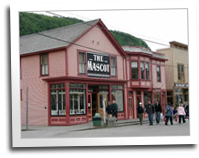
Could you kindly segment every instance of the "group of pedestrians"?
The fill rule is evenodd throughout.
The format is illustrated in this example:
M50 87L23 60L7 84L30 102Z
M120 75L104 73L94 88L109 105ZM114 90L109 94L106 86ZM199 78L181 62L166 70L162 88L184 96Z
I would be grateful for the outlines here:
M108 115L113 115L111 116L116 117L116 122L117 120L118 106L119 105L117 105L115 100L113 100L112 99L112 103L110 100L107 107L106 108L106 113L107 111Z
M156 124L159 124L160 122L160 116L162 112L162 108L158 100L156 101L155 105L151 104L151 102L149 99L146 106L145 104L145 111L144 109L142 103L143 102L140 102L137 108L138 116L140 123L140 125L142 125L143 117L143 113L146 112L148 115L149 125L152 126L153 124L153 114L156 113Z
M160 103L157 99L156 101L157 102L153 105L149 99L146 106L145 104L145 111L142 105L142 102L140 102L137 108L138 116L140 123L141 126L142 124L144 111L145 112L148 114L149 126L153 126L153 116L155 112L156 120L156 124L159 124L160 122L161 116L163 120L162 108ZM187 119L189 116L189 106L187 102L184 108L182 104L179 104L179 107L177 108L172 109L171 105L169 102L165 109L165 125L169 125L168 124L169 119L172 126L173 124L173 117L174 115L179 117L179 123L181 123L181 118L183 121L184 124L185 122L185 115Z

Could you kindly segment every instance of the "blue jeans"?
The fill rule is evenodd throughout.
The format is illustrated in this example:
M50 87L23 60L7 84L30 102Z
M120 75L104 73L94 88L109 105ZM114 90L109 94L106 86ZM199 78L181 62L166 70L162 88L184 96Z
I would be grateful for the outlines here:
M159 123L160 121L160 112L156 112L156 123Z
M153 113L148 113L148 118L150 125L153 125Z

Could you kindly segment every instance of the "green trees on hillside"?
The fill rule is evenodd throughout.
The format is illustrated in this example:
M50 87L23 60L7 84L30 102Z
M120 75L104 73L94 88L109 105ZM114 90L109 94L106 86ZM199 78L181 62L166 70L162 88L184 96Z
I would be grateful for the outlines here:
M26 35L34 33L43 31L60 27L77 23L83 22L82 20L74 18L63 18L52 16L43 15L39 14L23 12L20 12L19 16L20 22L20 36ZM148 48L150 49L146 43L142 40L131 35L123 32L110 30L111 33L120 45L139 46L143 47Z

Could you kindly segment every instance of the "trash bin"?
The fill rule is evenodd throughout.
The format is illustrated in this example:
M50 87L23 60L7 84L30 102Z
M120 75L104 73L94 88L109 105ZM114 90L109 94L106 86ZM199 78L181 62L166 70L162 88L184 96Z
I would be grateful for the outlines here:
M99 113L95 113L95 116L93 118L93 126L101 126L101 117Z

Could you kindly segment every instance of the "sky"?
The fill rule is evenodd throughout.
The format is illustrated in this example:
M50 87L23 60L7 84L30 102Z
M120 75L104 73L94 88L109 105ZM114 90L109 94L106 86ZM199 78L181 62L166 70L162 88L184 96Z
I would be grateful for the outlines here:
M49 11L51 12L66 17L72 17L80 19L86 21L97 19L101 19L109 30L116 30L128 33L136 37L143 39L153 51L156 51L157 49L168 48L170 41L176 41L181 43L188 44L188 40L187 37L188 33L187 28L188 27L187 20L187 9L173 9L160 10L119 10L97 11ZM35 13L48 15L51 16L53 15L45 12L35 12Z

